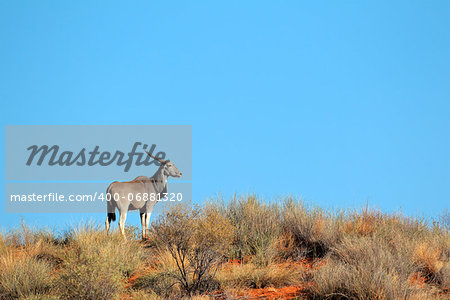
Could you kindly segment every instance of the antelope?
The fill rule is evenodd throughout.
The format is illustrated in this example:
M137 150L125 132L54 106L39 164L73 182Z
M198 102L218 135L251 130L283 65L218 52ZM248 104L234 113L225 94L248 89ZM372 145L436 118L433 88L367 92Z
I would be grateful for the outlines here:
M157 201L164 198L167 193L167 178L170 176L180 178L182 174L170 160L163 160L156 157L146 151L149 156L160 163L159 168L152 177L140 176L131 181L125 182L114 182L110 184L106 191L107 207L106 232L109 232L111 221L116 221L115 209L117 208L120 214L119 225L119 230L126 240L124 228L128 210L139 210L142 228L142 239L146 239L152 211ZM147 196L145 201L145 194Z

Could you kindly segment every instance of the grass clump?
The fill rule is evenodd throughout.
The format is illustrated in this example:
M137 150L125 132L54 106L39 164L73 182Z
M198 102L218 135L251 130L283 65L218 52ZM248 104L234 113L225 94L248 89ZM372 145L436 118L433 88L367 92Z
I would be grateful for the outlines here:
M333 218L320 209L316 208L308 209L300 202L288 197L284 203L281 212L281 227L284 233L282 241L287 245L284 250L284 256L296 258L306 257L317 258L323 257L328 253L329 249L338 243L342 235L340 224L340 217Z
M151 264L141 269L136 272L136 279L132 283L133 290L143 291L147 293L156 295L163 298L175 299L181 294L178 276L179 269L176 262L172 255L169 251L158 250L154 253L154 257L151 260Z
M255 263L262 266L268 265L276 257L276 246L281 232L280 224L279 207L275 204L264 204L254 196L243 197L235 198L225 205L222 209L222 213L227 217L234 228L233 247L232 257L242 259L246 259L250 258Z
M304 279L304 271L301 269L286 265L274 265L262 267L251 263L224 268L222 268L217 275L217 279L220 284L221 288L228 289L258 288L275 287L275 288L297 284Z
M413 256L414 261L418 264L420 273L423 275L428 283L434 284L446 290L450 289L450 269L449 248L442 245L439 245L434 242L417 242Z
M390 249L384 240L370 237L365 237L361 238L356 238L344 239L341 244L337 246L332 250L332 254L329 258L327 264L314 273L314 280L315 284L312 289L313 295L320 298L333 296L334 298L347 297L351 299L405 299L411 296L416 290L414 286L410 284L410 275L415 271L415 266L400 249Z
M112 234L107 236L102 230L93 225L87 225L71 231L67 237L69 250L64 257L63 267L59 274L59 278L57 283L58 293L62 299L114 299L118 298L120 294L124 292L125 278L131 275L136 268L140 265L145 255L142 246L136 241L125 241L118 233Z
M424 228L420 222L397 216L383 216L379 213L376 218L365 219L370 221L359 222L360 218L366 218L367 216L360 216L356 222L358 229L347 233L338 244L331 248L325 266L314 272L313 277L314 284L310 291L313 298L350 299L426 299L438 297L438 287L444 289L445 278L448 278L448 271L443 267L448 264L448 257L445 257L445 238L442 241L438 234ZM423 241L430 237L440 240L440 246L433 246ZM426 285L420 285L416 278L424 276ZM356 220L352 218L352 223Z
M52 287L52 268L46 263L31 257L16 258L11 252L11 254L3 256L0 261L0 299L17 299L30 297L48 293Z

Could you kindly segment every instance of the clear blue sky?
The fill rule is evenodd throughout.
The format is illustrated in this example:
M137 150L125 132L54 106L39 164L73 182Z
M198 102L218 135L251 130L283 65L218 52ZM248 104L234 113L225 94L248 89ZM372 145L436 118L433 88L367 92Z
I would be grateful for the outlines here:
M0 38L1 162L4 169L4 126L11 124L193 124L193 189L196 202L221 193L226 197L236 193L254 192L266 198L293 194L324 207L338 208L359 207L367 203L387 211L402 209L407 214L431 217L439 214L450 205L450 1L178 1L0 1ZM3 204L0 209L0 227L5 228L20 222L21 216L27 223L63 226L81 219L82 215L5 214ZM1 172L0 194L4 200L4 172ZM105 215L92 216L103 223ZM130 223L138 224L136 217Z

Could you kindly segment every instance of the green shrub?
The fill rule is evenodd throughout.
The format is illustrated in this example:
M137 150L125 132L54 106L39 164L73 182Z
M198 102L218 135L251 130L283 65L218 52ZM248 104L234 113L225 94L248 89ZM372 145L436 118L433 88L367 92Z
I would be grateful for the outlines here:
M222 211L227 217L234 228L234 233L233 246L234 252L233 256L236 258L245 259L251 258L254 263L263 266L268 265L276 255L276 245L280 236L280 222L279 209L276 204L269 205L263 203L254 196L243 197L235 198L223 207Z
M176 265L176 273L166 274L162 276L171 276L176 280L187 295L191 296L198 292L210 290L215 283L213 278L216 270L228 248L231 242L233 233L233 229L227 220L217 210L211 209L206 209L202 210L185 205L180 204L173 207L159 218L152 226L151 231L151 238L160 252L169 252Z

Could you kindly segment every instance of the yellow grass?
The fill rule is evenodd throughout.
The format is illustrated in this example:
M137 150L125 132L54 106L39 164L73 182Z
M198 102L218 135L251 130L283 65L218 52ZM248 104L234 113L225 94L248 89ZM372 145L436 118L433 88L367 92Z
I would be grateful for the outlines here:
M266 204L255 196L238 197L227 203L212 202L203 207L193 208L189 206L171 208L151 226L151 241L141 242L135 228L127 228L128 242L116 233L106 235L102 227L94 224L84 224L61 234L49 229L33 229L23 225L13 230L0 234L0 299L177 299L190 297L203 300L213 294L240 295L247 289L276 289L301 286L308 297L314 298L387 299L448 299L450 286L450 238L447 218L435 224L397 214L387 214L366 208L360 211L330 213L315 207L309 207L300 202L290 198L278 203Z

